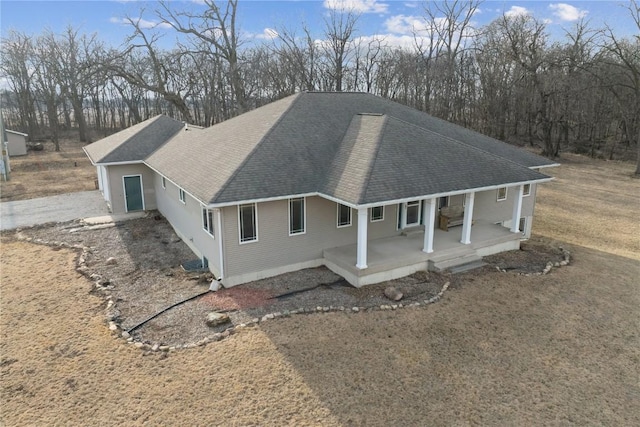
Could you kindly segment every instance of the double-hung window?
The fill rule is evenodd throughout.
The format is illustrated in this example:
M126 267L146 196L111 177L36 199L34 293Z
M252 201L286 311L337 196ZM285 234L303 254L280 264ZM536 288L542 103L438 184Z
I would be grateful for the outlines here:
M259 240L258 239L257 218L256 203L254 203L238 205L239 225L240 243L245 243Z
M183 204L187 204L186 203L185 193L184 190L180 188L179 191L179 199Z
M497 201L503 201L507 199L507 187L502 187L497 189Z
M202 215L203 229L208 232L211 236L215 236L214 231L213 211L204 207L202 209Z
M375 206L371 208L371 214L370 221L372 222L383 221L384 219L384 206Z
M344 227L351 226L351 208L341 204L337 204L337 227Z
M164 189L166 189L166 179L163 175L163 177L161 177L161 182L163 190Z
M305 197L295 198L289 199L289 235L304 234L306 229L306 222L305 201Z
M523 196L529 196L531 193L531 184L525 184L523 188Z

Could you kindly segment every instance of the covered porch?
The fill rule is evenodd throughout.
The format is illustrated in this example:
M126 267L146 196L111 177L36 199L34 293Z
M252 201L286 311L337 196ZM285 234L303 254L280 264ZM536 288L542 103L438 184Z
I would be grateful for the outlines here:
M439 271L481 260L485 256L504 251L518 249L522 235L500 225L480 221L476 221L472 227L472 238L469 244L460 243L463 227L455 227L445 231L435 228L433 236L433 251L429 253L423 251L425 236L424 230L420 228L406 230L397 236L367 241L367 268L357 268L358 245L354 244L325 250L323 254L325 263L328 268L340 275L356 287L399 278L421 270Z

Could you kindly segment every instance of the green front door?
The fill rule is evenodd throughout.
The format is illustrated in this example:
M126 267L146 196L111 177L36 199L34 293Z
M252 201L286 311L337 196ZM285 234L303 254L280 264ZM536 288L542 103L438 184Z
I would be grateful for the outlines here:
M123 177L124 181L125 200L127 212L143 210L144 208L143 202L142 187L142 183L141 176L137 175L138 176L127 176Z

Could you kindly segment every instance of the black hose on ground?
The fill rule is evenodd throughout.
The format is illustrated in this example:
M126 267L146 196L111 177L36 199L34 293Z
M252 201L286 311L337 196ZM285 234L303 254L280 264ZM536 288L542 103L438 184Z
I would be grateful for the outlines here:
M166 308L127 330L128 334L155 318L167 311L186 302L190 301L206 294L213 291L209 290L190 297L184 300L178 302Z

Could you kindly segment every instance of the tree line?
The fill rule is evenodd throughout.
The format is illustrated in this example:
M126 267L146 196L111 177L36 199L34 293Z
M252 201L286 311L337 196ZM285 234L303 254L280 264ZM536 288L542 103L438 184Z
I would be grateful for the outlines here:
M61 131L75 130L82 142L91 142L92 135L103 136L161 113L206 127L299 91L360 91L382 96L505 141L542 147L542 154L554 158L564 149L611 158L616 154L635 153L640 160L640 2L633 0L626 6L639 32L627 38L619 37L612 27L592 28L587 20L577 22L560 41L552 41L546 23L529 14L504 15L485 26L474 27L472 18L482 2L450 0L424 3L421 22L414 24L412 42L398 48L381 37L358 35L359 15L352 10L331 10L324 18L323 34L313 34L306 24L269 31L269 40L258 43L244 38L237 22L237 1L205 0L205 11L181 10L168 1L160 1L152 12L158 24L151 26L140 16L125 18L130 32L120 47L109 46L94 35L69 26L62 34L47 30L35 35L12 30L2 39L0 72L9 86L0 92L3 116L7 126L54 142L57 150ZM161 47L162 36L170 32L182 35L171 49Z

